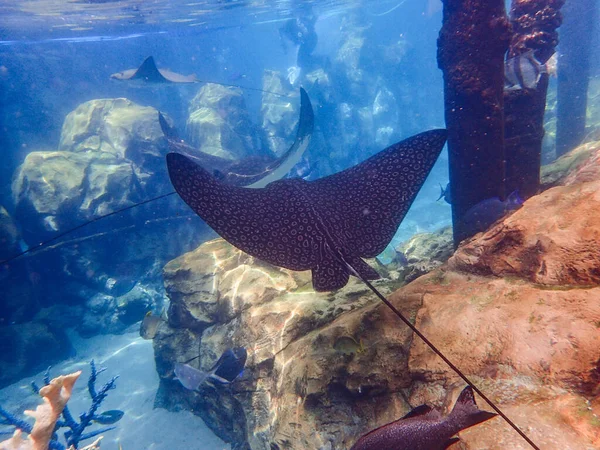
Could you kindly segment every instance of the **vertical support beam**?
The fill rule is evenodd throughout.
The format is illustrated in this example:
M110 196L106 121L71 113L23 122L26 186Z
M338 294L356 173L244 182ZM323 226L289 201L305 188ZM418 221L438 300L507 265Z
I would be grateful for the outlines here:
M505 122L506 179L505 188L507 194L517 191L525 199L535 195L539 189L542 141L544 134L543 123L548 83L548 74L543 74L535 88L508 90L504 92ZM532 50L537 60L544 65L554 53L558 40L557 28L562 24L562 16L560 10L565 0L513 0L510 15L513 34L509 50L508 58L512 58Z
M590 66L590 51L594 43L594 29L598 14L597 0L567 0L563 9L564 21L560 34L561 44L558 70L557 121L556 151L557 157L562 155L579 145L585 136L585 126Z
M445 116L448 133L448 142L454 238L455 245L468 236L461 221L467 211L479 202L492 197L504 198L504 156L503 73L504 58L510 38L509 25L503 0L443 0L443 24L438 41L438 64L444 76Z

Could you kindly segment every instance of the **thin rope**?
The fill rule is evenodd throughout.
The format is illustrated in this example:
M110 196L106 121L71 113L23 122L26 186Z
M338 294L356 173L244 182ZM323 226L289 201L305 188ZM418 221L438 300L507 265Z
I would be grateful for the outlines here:
M143 205L175 194L177 192L173 191L168 193L119 209L107 214L100 216L94 218L77 226L67 230L49 239L30 247L26 250L21 252L1 261L0 264L6 264L20 257L37 250L65 236L100 220L126 211Z

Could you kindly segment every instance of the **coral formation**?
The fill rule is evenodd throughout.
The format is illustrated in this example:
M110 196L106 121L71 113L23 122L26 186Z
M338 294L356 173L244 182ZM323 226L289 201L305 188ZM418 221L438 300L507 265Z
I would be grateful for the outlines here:
M97 376L106 369L97 369L93 360L90 363L91 372L88 381L88 391L92 402L87 412L80 414L78 423L73 417L67 405L75 382L80 375L81 371L65 376L61 376L50 380L49 368L44 377L44 386L40 389L35 383L31 383L33 390L44 398L44 405L39 406L35 412L25 411L26 415L33 417L37 420L33 426L0 407L0 416L3 417L2 424L15 426L16 430L12 438L0 444L0 450L64 450L68 448L58 440L58 429L63 428L69 428L64 433L64 437L69 450L79 448L79 443L115 428L116 427L104 427L100 429L85 433L83 432L99 417L95 414L110 390L115 388L115 383L118 377L114 377L102 386L101 390L96 390ZM81 450L97 448L99 440ZM28 442L22 439L22 432L29 434Z
M38 450L57 449L56 442L53 438L58 421L71 395L73 387L81 373L81 371L58 377L53 379L38 392L43 397L44 403L38 406L35 411L25 411L25 414L36 419L33 427L26 422L17 419L0 409L0 414L18 428L9 440L0 443L0 450ZM22 438L23 431L29 434L27 439Z

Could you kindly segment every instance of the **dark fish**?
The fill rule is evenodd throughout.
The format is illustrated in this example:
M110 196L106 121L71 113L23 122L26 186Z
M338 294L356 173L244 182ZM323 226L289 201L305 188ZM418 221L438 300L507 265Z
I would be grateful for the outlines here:
M119 421L123 416L124 412L120 410L110 410L94 416L93 421L100 424L107 425L113 424Z
M163 317L153 314L150 310L145 316L141 323L140 328L140 336L144 339L149 340L154 339L158 329L159 325L164 321Z
M314 126L314 114L310 100L305 90L300 87L301 106L296 139L290 148L280 157L276 159L255 156L234 161L204 153L186 144L178 137L174 129L168 125L164 117L159 112L159 121L162 129L168 141L169 149L173 152L185 154L196 162L217 179L225 183L240 186L246 186L254 188L262 187L271 182L283 178L301 159L311 140Z
M446 140L446 130L433 130L415 136L391 146L360 164L333 175L310 182L300 179L285 179L274 182L262 189L248 189L225 184L185 156L174 153L167 154L167 163L171 181L181 198L222 237L245 252L272 264L294 270L312 270L313 287L317 291L329 291L339 289L346 285L351 274L366 280L379 279L379 274L360 258L373 258L383 251L392 238L436 160Z
M451 204L451 196L450 183L447 183L445 190L441 184L440 185L440 191L441 189L440 195L436 201L438 201L443 198L449 204Z
M472 388L468 385L460 394L452 411L448 416L442 417L440 413L426 405L418 406L401 419L378 428L362 436L350 450L443 450L460 440L452 437L460 431L488 420L496 416L497 414L480 410L477 406L474 397Z
M230 383L240 376L242 375L245 365L247 357L247 352L245 348L241 347L236 347L238 348L229 349L225 351L215 365L216 369L213 377L218 381Z
M524 203L516 191L509 195L505 201L502 201L496 197L487 199L480 202L468 210L463 217L461 221L463 225L462 228L466 236L471 236L479 232L484 231L491 225L509 212L517 209Z
M514 57L506 61L504 69L505 75L505 89L511 90L520 89L535 89L543 73L547 73L546 65L542 64L535 58L533 50L527 52Z
M185 388L189 390L196 390L210 378L225 384L232 382L243 373L247 355L245 348L239 347L240 348L228 349L226 350L212 368L207 371L203 371L195 368L185 363L176 363L174 370L176 377Z
M129 69L121 72L115 73L110 76L113 79L124 81L139 81L143 83L152 83L156 84L173 83L194 83L199 82L195 74L185 76L171 71L167 69L158 69L152 56L146 58L140 67L136 69Z
M395 258L395 262L399 264L400 266L404 267L408 265L408 263L409 263L405 253L400 251L396 250Z

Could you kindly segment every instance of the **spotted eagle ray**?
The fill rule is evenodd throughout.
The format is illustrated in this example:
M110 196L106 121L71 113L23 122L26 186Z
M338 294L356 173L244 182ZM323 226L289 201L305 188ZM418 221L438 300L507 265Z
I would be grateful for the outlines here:
M202 219L227 241L249 254L272 264L294 270L312 270L313 287L318 291L329 291L342 288L355 273L367 280L377 279L380 275L360 258L372 258L381 253L391 240L437 158L446 140L446 130L435 130L420 134L388 148L358 165L336 174L314 181L291 179L276 181L261 189L248 189L224 184L185 155L169 152L167 159L169 175L177 193Z
M260 189L251 189L225 184L186 156L170 152L166 158L170 179L177 193L209 226L228 242L250 255L277 266L299 271L311 269L313 287L318 292L337 290L345 286L351 275L358 277L420 338L512 427L534 448L539 448L390 302L368 280L379 279L379 274L361 258L374 258L388 245L443 148L447 135L446 130L440 129L422 133L391 146L357 165L336 174L312 181L297 178L275 181Z
M205 153L188 145L179 138L173 128L169 126L164 117L159 112L159 121L163 132L168 141L169 148L172 152L181 153L193 159L216 178L228 184L256 188L263 187L273 181L283 178L301 159L311 140L314 126L314 114L308 94L304 89L300 87L301 107L296 137L291 147L279 158L253 156L239 160L230 160Z
M158 69L153 57L149 56L144 61L138 69L130 69L120 72L115 73L110 76L113 79L124 81L127 80L137 80L148 83L195 83L199 81L195 74L187 75L182 75L171 71L167 69Z

